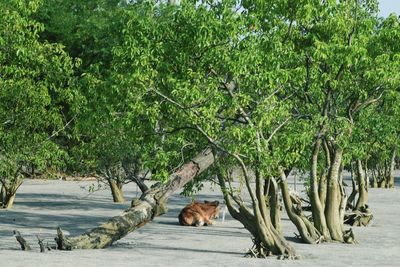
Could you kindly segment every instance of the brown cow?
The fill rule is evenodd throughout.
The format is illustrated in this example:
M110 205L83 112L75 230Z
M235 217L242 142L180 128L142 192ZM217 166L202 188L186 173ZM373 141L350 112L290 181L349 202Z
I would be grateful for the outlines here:
M198 202L194 202L190 204L183 208L179 215L179 223L184 226L197 226L197 227L205 225L213 225L213 219L217 218L220 210L219 203L218 201L208 202L210 201L204 201L204 203Z

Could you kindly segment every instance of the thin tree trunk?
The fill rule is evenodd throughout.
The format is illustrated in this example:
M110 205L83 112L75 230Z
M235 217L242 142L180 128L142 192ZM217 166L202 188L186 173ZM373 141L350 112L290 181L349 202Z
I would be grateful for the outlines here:
M368 203L368 195L366 182L364 170L363 169L361 160L357 160L356 162L357 170L357 176L356 174L357 179L359 196L355 207L356 210L360 210L363 207Z
M344 227L344 220L346 211L347 197L346 193L345 192L343 180L343 164L341 164L339 170L338 182L339 186L340 194L340 199L339 214L342 234L343 233L345 232Z
M359 196L356 204L351 213L346 214L344 222L353 226L367 226L370 222L372 220L373 216L367 204L368 202L368 185L366 180L365 171L363 170L362 161L360 160L356 160L356 176L358 187Z
M299 232L303 242L310 244L314 244L319 242L320 237L320 233L318 231L302 212L301 207L301 202L295 207L292 202L290 196L286 178L286 176L282 171L281 176L281 188L282 196L286 211L288 215L290 220L294 223L296 227Z
M3 204L5 203L5 188L3 184L1 184L0 195L0 208L4 208Z
M319 183L318 192L321 204L321 207L323 211L325 208L326 197L327 191L327 172L323 171L321 175L320 174ZM331 161L331 157L329 148L326 140L324 139L322 142L324 153L325 151L325 169L328 170L330 169Z
M280 210L281 206L279 202L279 192L278 185L275 179L273 178L268 178L269 182L268 185L269 185L266 196L267 195L268 196L270 211L270 215L272 223L276 230L281 233L282 232L281 225L281 217Z
M343 238L342 225L343 223L340 219L340 215L341 195L339 183L339 173L341 164L342 152L341 148L337 148L334 153L334 155L328 177L328 187L326 203L325 210L326 223L329 230L330 235L333 240L343 242Z
M325 174L322 174L319 179L318 188L318 194L320 199L321 205L321 209L324 210L325 208L326 199L327 193L327 178Z
M395 167L396 161L395 163L396 155L396 148L393 148L391 152L390 167L390 169L388 174L387 177L386 175L387 179L386 187L390 188L394 188L394 173Z
M366 189L368 192L368 188L370 184L370 176L368 172L368 162L369 161L365 160L364 165L365 166L364 171L365 178L366 184Z
M58 236L56 239L58 249L64 250L79 249L87 249L104 248L109 246L116 241L122 238L131 232L151 221L154 217L162 214L165 210L164 206L170 196L177 190L181 188L187 183L214 163L214 158L211 149L207 149L199 154L193 159L181 167L174 173L170 176L168 182L164 184L160 183L155 186L151 189L142 194L141 198L132 201L132 207L127 210L121 215L113 217L106 222L95 228L81 235L68 237L65 236L60 228L58 230Z
M378 182L377 173L374 167L371 171L372 178L371 187L374 188L378 188Z
M312 211L312 215L314 224L319 233L324 236L325 240L329 240L331 239L329 231L327 227L326 221L325 219L324 210L319 197L318 178L317 168L318 164L318 156L321 145L321 138L318 137L315 142L314 147L312 154L311 171L311 189L310 200Z
M123 184L113 179L108 179L109 186L110 186L113 199L114 202L117 203L124 203L125 201L124 194L123 196L122 186Z
M353 167L353 163L350 164L351 172L352 190L352 191L349 197L348 198L347 202L347 206L349 209L353 209L355 205L354 206L353 202L355 198L358 193L358 188L356 182L355 172Z

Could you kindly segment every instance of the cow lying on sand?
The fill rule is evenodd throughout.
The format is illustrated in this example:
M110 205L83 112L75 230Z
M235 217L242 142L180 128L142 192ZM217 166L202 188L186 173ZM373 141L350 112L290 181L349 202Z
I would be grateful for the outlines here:
M190 204L183 208L179 215L179 223L183 226L197 226L197 227L205 225L213 225L213 219L217 218L219 214L220 206L218 201L208 202L210 201L204 201L204 203L198 202L194 202Z

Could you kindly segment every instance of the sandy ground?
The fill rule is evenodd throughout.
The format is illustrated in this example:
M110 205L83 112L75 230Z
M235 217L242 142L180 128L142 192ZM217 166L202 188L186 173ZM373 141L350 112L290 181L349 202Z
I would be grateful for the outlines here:
M278 260L274 258L264 259L254 259L242 257L251 245L250 235L241 225L227 214L225 220L218 219L214 226L197 228L193 227L183 227L178 225L177 216L180 210L191 199L175 194L170 199L168 213L158 218L119 241L109 248L100 250L52 251L40 254L35 235L39 235L52 243L57 225L61 227L69 234L79 234L96 226L110 217L119 214L129 206L129 202L122 204L113 204L108 191L100 191L90 194L83 188L88 186L93 182L26 180L19 191L14 208L10 210L0 210L0 266L101 266L312 266L400 266L400 204L399 175L397 175L397 187L393 189L370 189L370 206L374 213L375 218L371 227L353 229L360 244L352 245L333 243L326 243L319 245L309 245L298 243L294 237L295 227L284 214L282 219L284 234L302 258L297 261ZM216 187L207 184L195 197L200 200L222 200L222 196ZM24 252L19 250L19 246L12 234L13 229L19 230L32 246L34 251ZM135 185L128 185L125 189L127 200L138 195Z

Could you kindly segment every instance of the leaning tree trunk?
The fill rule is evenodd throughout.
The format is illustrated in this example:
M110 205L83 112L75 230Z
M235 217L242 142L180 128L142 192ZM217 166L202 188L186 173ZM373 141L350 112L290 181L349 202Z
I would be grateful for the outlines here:
M302 212L301 201L298 201L297 206L293 205L289 192L285 173L282 170L281 177L281 188L282 196L286 211L290 220L294 223L296 227L300 234L302 241L306 243L311 244L319 243L321 240L321 236L317 229L314 226Z
M79 249L89 249L104 248L109 246L116 241L122 238L131 232L151 221L156 216L163 214L165 211L165 205L169 197L177 190L181 188L187 183L214 163L214 158L210 149L207 149L199 154L193 159L181 167L169 177L168 183L162 184L160 183L143 193L140 198L132 201L132 206L122 214L114 217L97 227L81 235L68 237L64 235L60 228L58 230L58 236L56 239L58 249L64 250Z
M122 189L123 183L122 183L119 181L112 179L108 179L108 181L111 191L114 203L124 203L125 201L125 200Z

